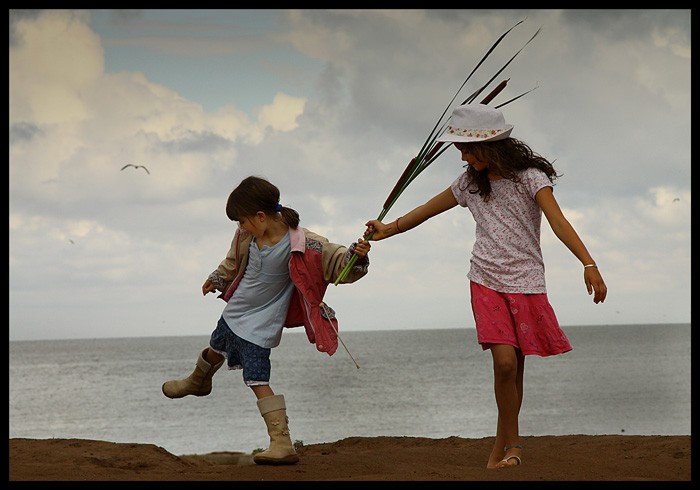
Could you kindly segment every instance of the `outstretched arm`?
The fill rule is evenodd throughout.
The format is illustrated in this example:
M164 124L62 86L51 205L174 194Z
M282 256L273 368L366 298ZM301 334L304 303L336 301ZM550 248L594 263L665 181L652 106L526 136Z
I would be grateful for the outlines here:
M367 229L365 233L365 238L374 230L374 234L370 240L377 241L409 230L416 227L425 221L432 217L456 206L457 202L450 187L435 196L425 203L417 207L405 215L388 224L385 224L378 220L371 220L366 223Z
M584 267L584 280L589 295L595 292L593 300L596 304L605 300L607 293L607 287L597 266L593 267L585 267L596 264L582 241L573 227L565 217L558 204L553 194L552 188L548 186L539 190L535 197L538 204L542 210L549 223L551 228L555 234L581 262Z

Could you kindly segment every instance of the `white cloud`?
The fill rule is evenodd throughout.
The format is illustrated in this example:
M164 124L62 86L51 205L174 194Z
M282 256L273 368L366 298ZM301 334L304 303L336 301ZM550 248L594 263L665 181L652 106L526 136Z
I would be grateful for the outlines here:
M68 123L84 121L92 115L83 98L83 93L100 81L103 68L103 55L100 39L87 25L88 16L84 13L65 11L44 11L37 20L29 18L18 20L14 26L16 37L22 41L12 47L9 68L10 108L10 123L30 121L38 125Z
M364 231L364 222L376 217L400 173L423 142L455 91L495 39L522 18L528 19L511 33L465 90L463 98L521 47L540 25L544 29L501 76L511 79L500 102L532 88L539 88L506 108L517 135L555 163L562 176L554 190L558 201L600 265L611 292L606 305L593 305L582 284L580 264L543 223L543 248L552 303L563 324L690 322L690 12L625 11L625 16L594 11L303 10L266 13L279 16L274 32L257 32L249 38L270 41L237 45L229 56L260 56L259 101L249 112L234 94L208 112L199 98L180 95L161 71L156 82L150 64L140 64L140 50L160 46L161 67L194 62L182 49L193 32L201 32L212 65L256 66L241 58L217 59L228 54L214 48L223 24L197 31L193 20L181 37L164 22L148 36L133 36L112 25L108 42L91 28L91 17L87 13L60 9L12 18L10 44L10 338L207 334L221 307L220 301L202 297L198 287L226 253L234 225L224 216L225 199L238 180L253 173L271 178L282 189L282 202L298 210L305 225L337 242L349 244ZM471 324L466 279L475 225L468 211L460 208L433 219L402 237L373 244L371 274L355 285L331 288L329 302L338 311L342 328L456 328ZM461 170L462 163L451 148L406 189L386 219L393 219L446 188ZM281 77L274 67L272 47L296 50L319 70L302 78ZM111 46L124 46L125 38L133 51L133 69L105 71ZM126 162L147 166L150 172L120 169Z
M275 95L272 103L261 108L258 115L258 121L262 127L269 127L275 130L282 131L290 131L298 127L297 119L303 112L306 99L287 95L283 93L279 93Z

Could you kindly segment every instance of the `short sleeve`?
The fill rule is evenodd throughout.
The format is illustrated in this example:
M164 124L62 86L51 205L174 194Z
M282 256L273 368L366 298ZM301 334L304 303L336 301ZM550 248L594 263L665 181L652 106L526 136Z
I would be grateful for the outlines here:
M466 171L465 171L452 182L451 187L452 192L455 198L459 205L463 207L467 207L468 198L468 175Z

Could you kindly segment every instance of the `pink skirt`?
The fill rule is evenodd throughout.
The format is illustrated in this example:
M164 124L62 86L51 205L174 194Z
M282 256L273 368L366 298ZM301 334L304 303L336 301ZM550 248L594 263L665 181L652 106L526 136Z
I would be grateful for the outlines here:
M553 309L549 302L546 294L512 294L498 292L474 282L470 282L471 302L477 333L477 339L483 350L487 350L494 344L507 344L520 349L524 355L537 355L542 357L564 353L573 349L559 325Z

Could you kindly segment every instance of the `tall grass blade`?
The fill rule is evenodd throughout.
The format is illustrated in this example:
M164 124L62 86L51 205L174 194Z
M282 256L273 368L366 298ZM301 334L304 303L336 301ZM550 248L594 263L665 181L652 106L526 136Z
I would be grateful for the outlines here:
M500 104L493 107L497 108L500 108L524 96L538 88L538 86L535 87L525 92Z

